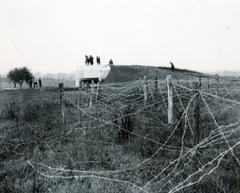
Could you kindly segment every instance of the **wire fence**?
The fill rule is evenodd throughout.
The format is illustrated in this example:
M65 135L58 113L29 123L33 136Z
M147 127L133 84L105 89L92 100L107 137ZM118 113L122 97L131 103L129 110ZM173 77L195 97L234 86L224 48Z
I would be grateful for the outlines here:
M209 82L209 78L197 77L191 80L172 80L173 123L168 123L169 97L169 89L165 80L142 80L129 82L94 85L90 88L72 89L65 90L60 101L58 89L31 91L24 91L20 94L16 91L12 92L9 100L15 97L35 103L53 102L61 105L63 121L67 128L66 136L73 139L76 146L85 147L75 152L82 156L72 157L72 167L62 166L66 161L63 156L59 164L50 165L48 161L28 160L27 162L38 174L50 179L90 179L96 184L100 183L101 187L105 186L109 189L124 186L126 192L167 192L172 193L186 191L198 184L203 184L210 179L218 181L222 180L222 166L227 158L239 169L240 163L239 157L240 133L240 87L238 81L223 80L219 81L213 80ZM92 161L89 156L83 157L83 152L90 153L94 154ZM9 94L0 93L0 97L6 98ZM197 81L197 89L191 85Z

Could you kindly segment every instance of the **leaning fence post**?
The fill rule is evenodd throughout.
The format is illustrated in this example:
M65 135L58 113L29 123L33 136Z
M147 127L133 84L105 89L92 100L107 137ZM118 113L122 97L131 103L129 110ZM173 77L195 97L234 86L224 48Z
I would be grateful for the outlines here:
M64 84L63 83L59 83L59 91L60 103L61 111L63 122L64 124L65 120L64 107L64 103L63 99L64 95Z
M167 80L168 94L168 122L169 124L173 124L173 88L171 75L168 75L166 79Z
M93 101L94 87L94 80L91 81L91 86L90 99L89 106L92 107L93 106L92 101Z
M147 103L147 83L146 76L144 76L143 90L144 96L144 107Z
M195 98L193 100L193 125L194 139L194 143L197 144L200 142L201 135L200 126L200 95L198 89L199 87L198 82L193 82L193 94L196 94Z

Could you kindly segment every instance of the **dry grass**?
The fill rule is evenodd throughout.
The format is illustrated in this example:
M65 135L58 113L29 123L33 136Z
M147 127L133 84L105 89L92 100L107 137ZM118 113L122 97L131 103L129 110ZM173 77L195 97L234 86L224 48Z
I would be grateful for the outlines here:
M201 127L207 131L201 146L195 144L191 147L188 140L192 137L189 125L187 130L184 130L186 118L183 115L183 110L178 97L180 97L185 111L192 96L191 92L176 86L176 91L174 95L175 123L171 126L167 124L165 100L166 96L164 83L162 87L162 93L155 91L152 83L148 84L153 88L148 90L148 103L144 108L141 88L138 82L121 84L116 87L112 85L103 86L99 92L98 101L94 100L94 107L89 107L89 94L87 90L81 92L81 96L77 95L79 91L66 93L65 108L65 120L63 124L59 100L44 101L36 103L30 100L26 103L23 112L18 112L22 105L18 103L7 103L11 106L3 107L0 118L0 141L1 145L0 160L0 192L69 192L73 193L82 192L115 192L147 192L151 193L166 192L238 192L240 187L239 178L239 166L232 154L228 153L223 158L212 161L228 148L223 138L219 135L216 125L203 101L201 101ZM224 131L231 146L239 142L238 104L234 104L232 96L236 101L240 101L238 90L231 89L231 93L222 90L221 96L232 101L224 102L211 96L203 95L212 112L214 117ZM197 183L187 186L186 185L194 182L209 171L213 171ZM190 126L192 122L192 115L190 110L188 114ZM239 148L233 150L235 155L239 157ZM219 160L221 160L217 168L213 170ZM201 173L197 173L200 168L203 168ZM181 152L186 156L179 156ZM226 126L234 123L234 125L226 127ZM188 177L195 174L192 178Z

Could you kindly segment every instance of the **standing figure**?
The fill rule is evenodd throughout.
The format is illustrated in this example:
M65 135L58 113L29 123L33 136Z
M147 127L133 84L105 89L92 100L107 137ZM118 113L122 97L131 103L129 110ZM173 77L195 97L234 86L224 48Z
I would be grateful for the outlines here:
M97 64L101 65L100 64L100 57L98 55L96 58Z
M34 88L37 88L38 86L38 85L37 81L34 81Z
M42 85L42 81L41 78L39 78L38 83L38 84L41 89Z
M33 80L31 78L29 81L29 87L32 88Z
M171 71L174 71L175 67L173 63L170 61L171 67Z
M89 58L86 54L85 56L85 64L88 65L89 63Z
M112 65L113 65L113 61L114 60L110 59L109 64Z
M94 63L94 59L92 55L90 55L89 58L89 62L92 66Z

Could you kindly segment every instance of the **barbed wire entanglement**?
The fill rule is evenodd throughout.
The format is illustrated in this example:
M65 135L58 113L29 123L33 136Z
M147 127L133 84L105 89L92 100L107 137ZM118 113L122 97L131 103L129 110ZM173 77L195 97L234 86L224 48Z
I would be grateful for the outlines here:
M95 85L93 89L89 88L83 88L77 91L64 92L65 130L60 132L66 141L59 143L57 138L55 143L50 144L52 151L52 156L42 160L28 160L27 163L40 175L56 183L60 180L70 180L80 191L86 188L83 184L88 181L90 192L137 192L158 193L167 192L171 193L180 192L226 192L231 190L232 186L239 188L240 156L239 150L240 140L240 85L228 81L222 82L215 85L211 84L211 88L203 82L201 88L193 89L189 82L173 80L173 114L174 120L173 124L168 124L168 93L166 81L154 80L138 81L110 84ZM59 151L65 156L59 156ZM60 187L56 185L55 192Z

